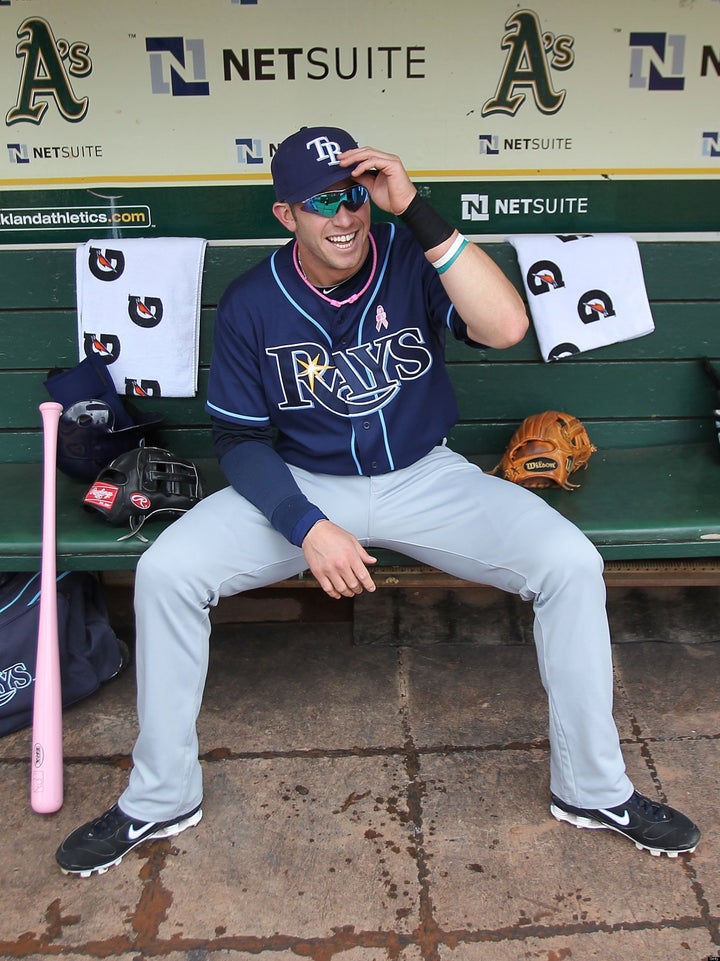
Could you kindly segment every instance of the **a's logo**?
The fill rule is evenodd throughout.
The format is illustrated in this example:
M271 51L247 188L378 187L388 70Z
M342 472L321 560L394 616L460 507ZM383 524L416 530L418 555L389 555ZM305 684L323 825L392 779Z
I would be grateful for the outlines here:
M122 251L108 248L104 249L91 247L88 256L88 267L93 276L97 279L106 282L112 282L116 280L123 274L125 267L125 258Z
M121 351L121 343L119 338L113 334L94 333L84 332L84 351L87 358L92 354L99 355L107 365L114 363L119 358Z
M548 31L542 32L537 14L530 10L520 10L510 16L505 25L506 32L501 42L501 48L508 51L500 79L494 96L485 103L481 111L482 117L498 113L514 116L526 99L526 90L530 90L539 111L549 116L560 111L567 91L554 89L550 68L561 71L569 69L574 63L574 38L567 35L557 36Z
M0 707L3 707L13 699L17 692L26 688L32 683L33 678L26 664L22 662L19 662L0 671Z
M261 140L257 139L243 138L235 139L235 143L237 150L237 158L239 164L262 164L264 160Z
M462 194L460 198L461 202L461 215L463 220L480 221L488 221L490 216L489 209L489 199L488 195L473 194Z
M339 165L338 155L341 151L340 147L338 143L330 140L326 136L322 136L309 141L306 145L306 149L310 150L313 146L316 151L316 158L317 162L327 161L327 166L332 166Z
M615 315L614 305L608 293L602 290L594 289L586 292L581 296L578 302L577 309L580 320L585 324L592 323Z
M527 273L526 280L527 287L530 293L534 295L539 295L564 287L565 285L561 270L557 264L548 260L542 260L534 263L529 269Z
M656 91L683 90L685 85L684 68L686 36L682 35L672 35L656 32L630 32L631 56L629 87Z
M293 344L266 349L267 355L275 360L283 397L278 406L282 410L311 408L318 404L340 417L351 418L377 412L395 397L404 381L415 380L428 372L432 365L432 357L425 345L419 329L407 328L364 344L330 354L323 345L314 343Z
M14 144L7 144L10 163L25 164L30 162L27 145L16 143Z
M92 71L93 65L89 55L89 45L81 41L69 42L64 39L56 39L48 22L41 17L30 17L23 21L17 32L19 42L16 47L16 56L24 61L16 103L6 114L6 124L10 125L22 121L39 124L48 109L48 100L53 101L62 118L70 122L79 122L85 117L89 104L88 97L78 98L73 89L70 77L87 77Z
M147 37L145 50L149 53L150 63L151 89L153 94L170 94L175 97L198 96L209 96L210 86L207 81L204 43L202 39L190 39L186 40L182 37Z
M702 135L702 155L713 158L720 157L720 131L705 131Z
M156 297L143 297L132 295L128 295L128 315L131 321L136 325L142 328L149 329L155 327L161 322L164 311L163 303L161 299Z

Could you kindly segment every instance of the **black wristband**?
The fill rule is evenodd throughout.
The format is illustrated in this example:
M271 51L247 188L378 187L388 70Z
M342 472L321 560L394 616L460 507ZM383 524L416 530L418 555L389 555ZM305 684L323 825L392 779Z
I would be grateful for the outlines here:
M451 237L455 229L442 218L429 203L417 193L410 204L403 213L399 215L401 220L406 224L420 244L423 250L427 251L439 245Z

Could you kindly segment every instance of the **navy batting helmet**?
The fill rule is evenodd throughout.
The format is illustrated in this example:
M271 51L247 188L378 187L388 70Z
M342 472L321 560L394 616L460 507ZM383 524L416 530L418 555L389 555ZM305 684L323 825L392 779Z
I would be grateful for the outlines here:
M162 420L162 416L157 414L141 414L133 410L131 415L135 423L121 429L115 430L115 415L111 406L104 401L95 399L77 401L64 410L59 420L57 450L57 466L62 472L75 479L92 481L112 461L121 454L140 445L146 432Z

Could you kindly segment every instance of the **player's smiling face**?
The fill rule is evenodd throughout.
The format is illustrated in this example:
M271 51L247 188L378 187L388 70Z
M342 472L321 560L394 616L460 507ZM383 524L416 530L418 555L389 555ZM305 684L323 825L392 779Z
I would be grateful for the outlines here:
M316 286L328 286L338 284L359 270L368 252L368 234L371 220L370 203L366 202L357 211L351 211L343 202L333 217L326 217L319 214L302 210L300 204L276 203L273 208L276 217L285 227L296 235L299 255L303 270L308 280ZM331 191L355 184L354 180L349 179L332 186Z

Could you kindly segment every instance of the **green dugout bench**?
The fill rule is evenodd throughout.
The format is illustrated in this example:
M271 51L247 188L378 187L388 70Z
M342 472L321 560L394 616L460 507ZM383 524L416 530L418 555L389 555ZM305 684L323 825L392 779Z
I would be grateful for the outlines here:
M446 353L462 416L449 443L487 469L495 464L522 418L551 407L581 417L598 449L587 470L574 477L583 485L576 491L553 490L539 493L585 532L605 557L607 582L692 585L720 584L720 454L712 418L718 398L699 361L704 356L720 360L720 242L684 239L640 242L641 257L656 328L654 334L549 364L541 361L532 327L522 343L504 351L475 350L450 342ZM0 570L19 571L40 569L42 436L38 404L50 398L42 384L50 368L77 364L74 248L55 249L4 249L0 251ZM138 400L165 416L152 442L196 461L212 489L224 483L213 456L204 399L211 349L215 305L229 281L271 251L260 246L208 246L202 287L201 362L198 397ZM57 570L131 571L147 545L136 538L117 540L123 532L80 507L85 485L58 474ZM461 583L399 556L383 552L375 576L379 585L407 586ZM482 244L522 291L522 284L514 250L506 243ZM164 524L148 523L142 533L152 541ZM315 584L308 576L291 584Z

